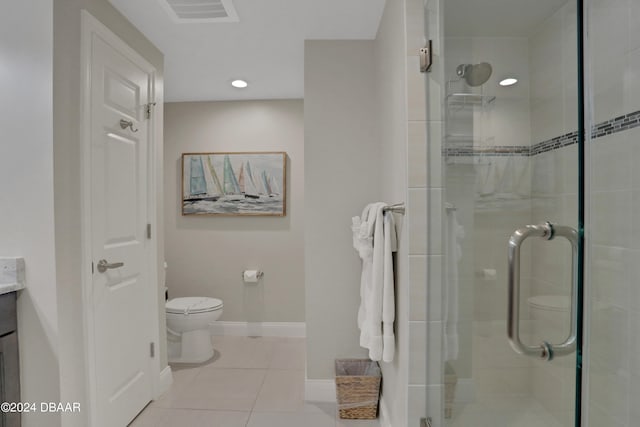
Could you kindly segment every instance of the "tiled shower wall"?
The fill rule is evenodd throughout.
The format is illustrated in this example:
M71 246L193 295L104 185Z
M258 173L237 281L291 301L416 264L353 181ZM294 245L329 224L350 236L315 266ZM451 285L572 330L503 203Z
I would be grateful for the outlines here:
M578 229L577 197L578 183L577 120L577 23L575 2L569 1L538 27L536 32L529 37L529 59L531 74L531 118L532 206L531 217L533 223L549 222ZM557 358L550 362L533 360L531 373L532 383L531 395L564 427L574 426L575 355ZM528 282L531 295L539 295L569 298L571 290L571 246L566 240L557 238L551 241L532 239L531 270ZM569 314L547 311L543 320L536 318L532 324L532 342L562 342L569 334Z
M591 315L587 326L589 331L588 356L589 398L588 402L590 426L630 427L639 425L640 413L640 288L640 195L640 128L625 128L623 116L640 110L640 0L592 0L588 2L589 57L588 78L592 92L592 123L600 123L619 117L617 123L609 126L609 134L594 139L589 145L591 158L588 171L590 180L587 234L589 257L587 275L591 283Z
M530 177L530 72L528 39L524 37L461 37L449 31L445 39L445 74L447 82L445 109L445 167L444 200L455 208L456 221L465 229L460 244L462 257L458 266L458 308L457 325L459 352L456 360L447 361L447 368L456 375L454 415L449 424L456 425L454 420L464 412L467 405L490 399L523 398L531 395L531 362L513 352L505 339L507 280L506 245L513 231L531 222ZM480 88L467 87L455 74L459 64L489 62L494 70L489 80ZM482 104L463 108L456 104L451 94L457 92L482 93L486 98ZM530 275L530 253L525 250L521 262L523 281L522 301L530 295L526 277ZM521 78L518 85L506 88L497 84L505 69ZM443 227L447 225L451 214L446 210ZM527 312L525 303L520 317L526 320ZM464 130L461 138L458 129Z
M635 219L640 213L640 173L636 165L640 154L636 111L640 110L640 0L593 0L585 2L589 12L588 70L587 81L591 110L590 116L596 138L589 143L590 157L588 168L587 278L591 288L591 314L588 323L588 409L590 426L637 426L640 396L640 341L637 331L640 326L640 266L640 227ZM575 10L569 6L561 10L545 23L544 31L531 39L532 87L531 112L532 144L548 141L533 157L532 219L543 218L574 226L577 215L577 146L551 141L576 130L575 38ZM437 1L426 1L429 12L429 37L435 42L436 60L434 72L427 77L428 101L417 97L423 76L413 75L416 67L409 62L409 92L414 101L409 112L416 124L421 118L412 112L424 111L427 118L438 118L444 84L440 58L440 18ZM440 341L432 339L428 344L427 387L413 377L410 388L409 425L417 425L418 418L426 413L425 403L429 400L429 415L441 426L440 401L442 380L438 357ZM568 365L560 365L553 381L534 368L533 393L547 409L565 424L569 424L571 402L556 397L569 395L573 380ZM440 225L442 206L442 179L431 175L426 187L429 214L428 239L424 255L428 261L427 270L411 269L430 276L430 284L440 283L437 258L442 256ZM412 356L419 353L417 347L427 345L419 328L430 329L429 337L440 337L443 319L429 306L427 314L411 318L416 342ZM532 291L542 294L558 294L568 272L560 270L553 280L543 275L552 272L540 267L540 274L531 273ZM423 123L428 130L428 148L429 166L439 162L442 122L435 120ZM567 265L568 259L559 264L553 257L567 258L565 248L539 247L534 249L534 260L537 265ZM428 302L440 301L438 286L431 286ZM412 273L412 293L425 292Z
M466 278L472 285L468 291L460 281L460 291L472 293L475 304L474 311L473 372L472 379L478 400L495 393L534 398L562 425L572 426L572 398L574 387L574 358L557 359L550 363L544 363L517 356L509 349L504 335L506 312L506 241L515 228L548 220L554 223L577 227L577 158L576 143L577 111L575 6L566 5L544 22L528 38L483 38L467 40L447 38L447 62L454 56L447 75L452 75L451 67L464 62L464 56L456 57L457 52L471 45L467 61L477 62L488 61L498 70L517 69L521 81L516 89L499 89L495 81L486 85L485 93L497 97L490 110L474 123L475 148L497 146L493 157L483 158L480 151L447 153L455 163L447 166L446 200L455 202L459 209L459 218L467 230L464 240L473 240L473 245L465 251L463 263L474 265L474 275ZM543 339L560 342L566 337L568 321L560 322L559 333L529 310L527 297L541 295L568 295L571 281L570 247L559 239L552 242L533 239L524 245L521 266L523 332L529 325L531 336L525 336L526 342L538 342ZM478 199L474 193L464 195L457 181L464 180L465 159L467 163L466 187L473 187L480 171L477 161L486 162L493 168L501 162L522 171L520 178L531 183L519 187L521 199L492 201ZM486 268L494 268L498 274L495 282L483 281L477 274ZM500 149L514 153L508 160L497 156ZM512 45L524 58L512 54L502 58ZM469 261L468 256L475 256L475 260Z
M441 340L443 328L442 315L442 298L438 287L427 288L427 282L440 284L442 276L443 245L442 240L442 185L441 148L442 130L441 111L443 67L439 31L441 27L438 1L406 0L407 46L407 69L409 152L409 213L411 234L417 238L412 240L410 247L410 316L408 410L408 426L419 426L419 420L427 414L426 402L429 398L431 408L439 408L430 414L436 425L440 425L441 397L443 392L441 362ZM431 20L428 26L432 32L428 38L434 41L434 63L431 74L422 74L419 70L419 49L425 46L425 19ZM418 180L413 179L413 172L425 167L424 177ZM425 4L428 11L425 15Z

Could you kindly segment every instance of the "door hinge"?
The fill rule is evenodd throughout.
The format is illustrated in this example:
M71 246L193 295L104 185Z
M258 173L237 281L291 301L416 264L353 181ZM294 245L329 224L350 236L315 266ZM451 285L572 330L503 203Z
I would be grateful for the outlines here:
M145 107L145 115L146 119L151 119L152 107L156 105L156 102L151 102L153 103L146 104Z
M156 343L152 342L150 344L150 357L153 358L155 357L155 344Z
M432 427L432 425L431 418L422 418L420 421L420 427Z
M151 225L152 224L148 223L146 229L146 234L148 239L151 239L152 233Z
M433 41L429 40L424 48L421 48L419 52L420 60L420 71L423 73L430 72L433 60L432 55L432 42Z

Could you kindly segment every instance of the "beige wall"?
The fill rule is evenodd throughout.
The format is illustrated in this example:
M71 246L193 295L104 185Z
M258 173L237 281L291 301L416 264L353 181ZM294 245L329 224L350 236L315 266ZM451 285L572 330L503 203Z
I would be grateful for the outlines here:
M426 261L424 252L425 228L419 224L425 220L427 169L425 130L417 131L409 120L406 23L411 17L404 0L387 3L375 41L307 41L305 48L305 101L306 189L307 198L305 243L306 249L307 323L307 379L333 379L333 359L343 357L366 357L367 352L358 346L359 333L356 322L361 264L351 244L349 217L359 214L363 206L373 200L407 203L406 215L396 215L399 233L399 249L396 255L396 354L392 363L381 363L384 378L381 399L381 422L384 427L407 425L409 384L413 384L410 368L410 338L424 344ZM341 191L335 192L325 185L327 168L332 171L332 182L340 183ZM413 376L424 381L424 368L413 367ZM413 356L413 363L424 360L424 348L419 346L422 352ZM327 316L327 307L331 307L331 316ZM416 337L416 331L422 331L422 336Z
M304 252L303 241L304 219L304 168L305 146L303 128L303 100L298 100L170 103L166 105L165 124L165 210L166 257L168 265L167 281L170 297L201 296L220 298L224 303L224 310L221 320L236 321L303 322L305 318L304 295ZM181 216L181 154L187 152L230 152L234 151L283 151L287 153L287 215L283 217L237 217ZM242 273L245 269L261 269L265 274L259 284L243 284Z
M51 2L44 0L27 0L5 3L0 18L0 128L3 132L0 153L0 256L21 256L25 258L27 289L18 293L18 318L21 378L21 400L34 402L59 400L58 349L59 328L55 277L56 273L53 216L54 208L52 179L53 175L52 101L52 20L53 12ZM60 416L54 414L24 413L22 426L60 425Z
M391 203L407 201L409 176L408 155L407 95L406 84L405 1L387 1L374 45L376 89L377 93L377 113L381 143L381 154L383 161L381 173L382 199ZM399 233L399 245L396 257L396 321L395 325L397 353L392 363L381 363L384 380L381 399L385 412L383 421L393 426L406 426L408 366L409 276L409 232L408 224L403 215L395 215ZM425 155L412 163L412 181L425 181ZM413 153L416 157L420 157L420 153Z
M53 111L55 218L56 248L56 269L60 339L60 393L63 401L81 401L84 409L88 406L84 400L85 386L85 360L83 340L82 314L81 249L81 219L80 166L81 144L79 127L81 118L81 9L87 10L155 66L159 79L159 96L162 92L163 55L117 11L105 0L54 0L53 27L54 44L53 79ZM63 415L64 426L86 426L87 410L79 414ZM162 365L166 366L166 344L164 336L165 329L161 327L161 337L158 346ZM159 260L163 259L163 230L158 228ZM158 177L162 176L162 149L157 151ZM163 293L158 289L158 305L164 307ZM162 204L161 183L160 177L158 192L158 206ZM157 135L158 148L162 146L162 132ZM160 324L164 326L164 308L160 313ZM158 105L157 117L162 118L162 105ZM162 209L159 210L158 224L162 224Z
M307 379L333 379L333 360L342 357L363 357L368 353L359 346L359 332L357 326L357 311L360 303L359 290L361 268L359 258L352 246L351 229L351 217L359 215L366 204L380 199L382 178L380 171L381 159L377 122L375 80L374 43L370 41L306 41L305 46L305 110L304 114L305 152L305 265L307 344Z

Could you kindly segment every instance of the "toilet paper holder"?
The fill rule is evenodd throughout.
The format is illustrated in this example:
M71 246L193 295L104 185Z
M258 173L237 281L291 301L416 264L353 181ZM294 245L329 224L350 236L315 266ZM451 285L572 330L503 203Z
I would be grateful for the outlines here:
M264 273L263 271L259 270L258 270L256 274L256 276L259 280L260 279L263 277ZM246 270L241 273L241 276L244 281L245 276L245 272L250 270Z

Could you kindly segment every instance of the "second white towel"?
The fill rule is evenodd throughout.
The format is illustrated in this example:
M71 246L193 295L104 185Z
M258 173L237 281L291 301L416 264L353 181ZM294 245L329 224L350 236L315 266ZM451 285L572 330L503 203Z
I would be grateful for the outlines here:
M395 292L392 253L397 250L397 239L394 220L392 213L384 213L385 203L378 202L368 205L364 210L361 217L352 217L353 243L362 260L362 271L360 288L361 302L358 314L358 325L360 329L360 346L369 349L370 360L392 362L395 352L395 339L393 329L393 325L395 318Z

